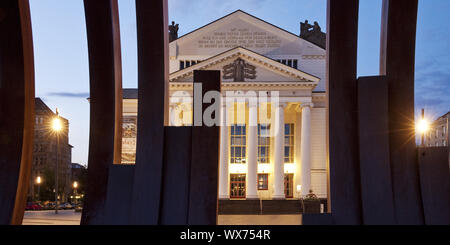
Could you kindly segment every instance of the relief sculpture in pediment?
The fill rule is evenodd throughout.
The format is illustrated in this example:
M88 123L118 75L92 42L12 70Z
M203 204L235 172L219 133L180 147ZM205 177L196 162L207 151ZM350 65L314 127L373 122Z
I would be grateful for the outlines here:
M233 79L234 82L244 82L246 78L247 79L251 79L252 80L256 79L256 67L250 64L249 64L240 58L238 58L232 63L223 67L223 78L224 80Z

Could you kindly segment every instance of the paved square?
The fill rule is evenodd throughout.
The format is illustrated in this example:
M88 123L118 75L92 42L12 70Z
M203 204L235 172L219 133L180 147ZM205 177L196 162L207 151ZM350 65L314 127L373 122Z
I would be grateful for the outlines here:
M220 215L218 221L219 225L301 225L301 215ZM79 225L81 218L81 213L76 213L72 210L60 210L58 215L55 214L54 211L32 211L26 212L24 218L23 225Z

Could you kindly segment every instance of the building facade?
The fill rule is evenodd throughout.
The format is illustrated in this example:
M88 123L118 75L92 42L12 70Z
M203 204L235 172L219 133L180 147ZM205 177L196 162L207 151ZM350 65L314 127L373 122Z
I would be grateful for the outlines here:
M62 124L62 129L59 135L59 142L57 143L56 135L51 128L52 122L56 115L40 98L35 98L35 123L34 136L33 159L32 173L31 175L29 196L31 200L36 200L39 194L38 189L44 197L44 192L53 192L54 185L55 181L53 177L56 170L56 162L58 159L58 179L60 194L61 192L60 200L65 201L71 191L71 161L72 147L69 143L68 139L69 131L69 122L67 119L60 117ZM42 183L36 183L37 177L41 177ZM40 184L42 188L37 188Z
M448 146L449 142L449 132L448 134L450 116L450 112L448 112L437 119L431 124L430 129L427 135L425 143L428 147L444 147Z
M327 198L326 117L327 113L326 102L325 71L326 66L325 35L317 24L301 23L301 35L294 34L275 26L249 14L239 10L179 38L174 31L178 31L178 25L171 25L171 41L169 46L170 78L170 126L189 126L193 124L192 114L193 70L220 70L222 78L222 95L226 102L222 103L220 112L224 121L221 127L220 152L219 195L221 199L288 199L306 195L311 190L321 198ZM133 164L135 160L137 117L137 89L124 89L123 144L122 164Z

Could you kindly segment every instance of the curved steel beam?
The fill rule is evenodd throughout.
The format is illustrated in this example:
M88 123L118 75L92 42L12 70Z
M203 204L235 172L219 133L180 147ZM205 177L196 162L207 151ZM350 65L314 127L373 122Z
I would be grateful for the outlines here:
M104 216L107 192L109 169L114 163L120 164L121 152L121 141L122 93L122 77L119 17L117 0L84 0L88 41L90 74L90 132L88 166L88 186L81 224L85 225L102 224L106 221Z
M21 225L23 219L32 164L32 154L34 131L34 63L33 44L30 11L28 0L1 0L0 5L0 120L0 224Z
M416 35L417 25L418 0L383 0L381 39L380 68L380 75L386 75L388 81L389 121L389 141L391 170L396 220L398 225L424 225L424 216L420 188L418 163L415 139L415 113L414 88Z
M167 120L168 113L165 113L167 95L168 67L168 31L167 0L156 0L152 1L144 0L136 0L137 31L138 37L138 98L138 130L136 160L131 213L131 224L143 225L157 225L160 218L160 212L162 183L163 165L164 122Z

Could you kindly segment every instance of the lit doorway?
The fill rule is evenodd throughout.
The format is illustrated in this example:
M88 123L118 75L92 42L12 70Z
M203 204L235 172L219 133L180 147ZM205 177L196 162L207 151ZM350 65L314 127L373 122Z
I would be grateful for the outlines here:
M284 184L285 188L285 197L288 198L293 198L293 184L294 174L285 174Z
M231 174L230 177L230 198L238 199L242 199L246 197L246 175L244 174Z

